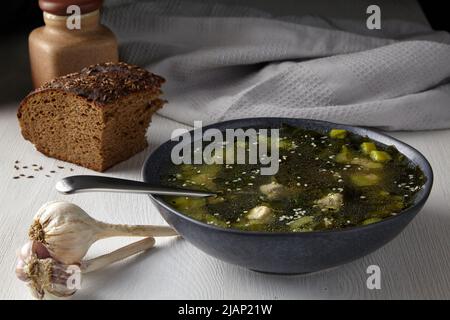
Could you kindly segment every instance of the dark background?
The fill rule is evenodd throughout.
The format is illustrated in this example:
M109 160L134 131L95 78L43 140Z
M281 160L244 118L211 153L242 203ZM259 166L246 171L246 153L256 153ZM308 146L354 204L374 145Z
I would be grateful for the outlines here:
M42 13L39 8L37 0L15 0L2 3L2 10L3 16L0 22L0 32L2 35L20 32L29 32L34 28L43 24ZM442 1L418 0L419 3L432 26L436 30L443 30L450 31L450 25L448 16L450 15L450 9L447 9L446 2ZM278 0L273 0L281 5L282 1ZM377 1L373 1L375 5Z
M420 5L432 27L436 30L441 30L450 31L450 25L449 21L450 9L446 9L448 7L444 1L439 2L437 1L432 1L418 0Z

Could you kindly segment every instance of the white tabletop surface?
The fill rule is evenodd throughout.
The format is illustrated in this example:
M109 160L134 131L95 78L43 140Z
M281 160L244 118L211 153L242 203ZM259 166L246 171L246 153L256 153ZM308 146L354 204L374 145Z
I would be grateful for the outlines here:
M212 258L182 239L158 239L156 248L151 251L129 259L98 272L85 276L82 288L74 298L87 299L210 299L276 299L407 298L450 298L450 186L449 182L450 174L450 130L424 132L404 132L392 134L417 148L430 160L435 173L435 184L429 200L424 208L403 233L384 247L364 258L326 272L300 276L277 276L256 273ZM65 196L56 193L54 185L57 180L70 174L98 174L93 171L48 158L37 152L31 144L22 138L15 115L17 103L11 103L0 107L0 147L1 154L0 179L0 299L25 299L30 297L26 287L15 278L14 271L16 249L26 241L28 228L37 209L46 201L62 199L76 203L97 219L113 223L144 224L164 224L163 220L148 198L142 195L97 193ZM176 124L156 115L149 131L150 148L108 171L105 175L140 180L140 170L146 155L160 143L169 138L171 130ZM374 264L381 267L381 290L370 290L366 288L367 267ZM126 239L108 239L97 243L88 254L94 256L112 249L130 240ZM13 165L18 159L21 166L43 165L44 171L22 170L36 177L32 178L12 179L18 174ZM44 176L52 170L57 172L50 177Z
M276 276L257 273L213 259L182 239L158 239L156 248L103 270L84 277L81 290L75 295L75 299L304 299L329 299L450 298L450 147L450 130L437 131L392 133L392 135L410 144L422 152L431 162L435 175L435 183L429 199L424 208L408 227L395 239L381 249L361 259L326 272L300 276ZM16 117L18 102L28 89L29 83L25 37L2 39L0 54L1 85L0 98L0 299L29 299L30 295L27 288L14 275L16 251L27 239L27 231L35 213L40 206L49 200L62 199L76 203L97 219L112 223L145 224L164 224L163 220L148 198L142 195L97 193L63 196L56 193L54 185L59 178L74 174L98 174L90 170L51 159L37 152L31 144L22 138ZM109 170L105 175L140 180L140 170L146 155L159 144L169 138L171 131L177 124L156 115L149 131L150 148ZM93 256L104 253L130 241L129 239L107 239L94 245L88 255ZM367 267L374 264L381 267L381 290L370 290L366 288ZM42 165L42 172L26 171L35 178L12 179L18 173L14 168L16 159L20 161L20 166ZM416 21L425 21L416 6L405 15ZM392 2L405 10L404 0ZM57 172L50 177L44 176L52 170ZM318 3L316 11L322 8Z

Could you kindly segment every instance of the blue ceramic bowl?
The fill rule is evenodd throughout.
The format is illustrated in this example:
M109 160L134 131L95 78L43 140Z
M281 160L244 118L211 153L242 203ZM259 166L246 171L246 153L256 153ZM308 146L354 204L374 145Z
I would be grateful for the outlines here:
M221 260L256 271L283 274L297 274L314 272L343 264L367 255L390 241L404 229L421 209L429 196L433 181L433 174L429 163L423 155L410 146L387 135L363 128L315 120L280 118L252 118L234 120L213 124L203 129L216 128L222 130L229 128L279 128L282 123L326 133L332 128L341 128L369 138L385 145L393 145L413 163L419 166L426 176L427 180L422 190L417 194L414 204L399 214L369 225L338 230L291 233L253 232L216 227L193 219L176 210L160 198L153 196L149 196L166 221L178 231L185 239L204 252ZM168 140L149 156L144 164L143 173L144 181L160 186L160 180L169 167L171 150L177 142Z

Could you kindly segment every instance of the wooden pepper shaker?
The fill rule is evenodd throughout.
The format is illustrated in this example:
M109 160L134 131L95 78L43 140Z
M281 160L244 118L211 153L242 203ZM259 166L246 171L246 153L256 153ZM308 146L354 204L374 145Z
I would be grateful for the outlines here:
M103 62L118 62L118 45L114 34L106 27L100 24L99 10L102 4L102 0L39 0L39 6L43 10L45 25L32 31L29 37L29 51L33 86L38 87L55 77L78 71L87 66Z

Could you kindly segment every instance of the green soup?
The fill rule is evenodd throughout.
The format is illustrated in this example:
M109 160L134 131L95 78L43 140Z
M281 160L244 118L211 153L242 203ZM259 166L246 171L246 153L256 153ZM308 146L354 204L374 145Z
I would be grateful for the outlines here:
M260 175L260 165L256 164L233 165L229 164L173 165L161 183L168 186L217 192L218 196L206 198L172 197L164 198L172 207L195 219L220 227L254 231L285 232L302 232L345 228L374 223L398 213L412 205L416 195L426 181L424 174L393 146L384 146L364 137L339 129L333 129L327 134L284 125L280 130L279 141L279 171L273 176ZM248 141L243 145L236 144L236 148L248 146Z

